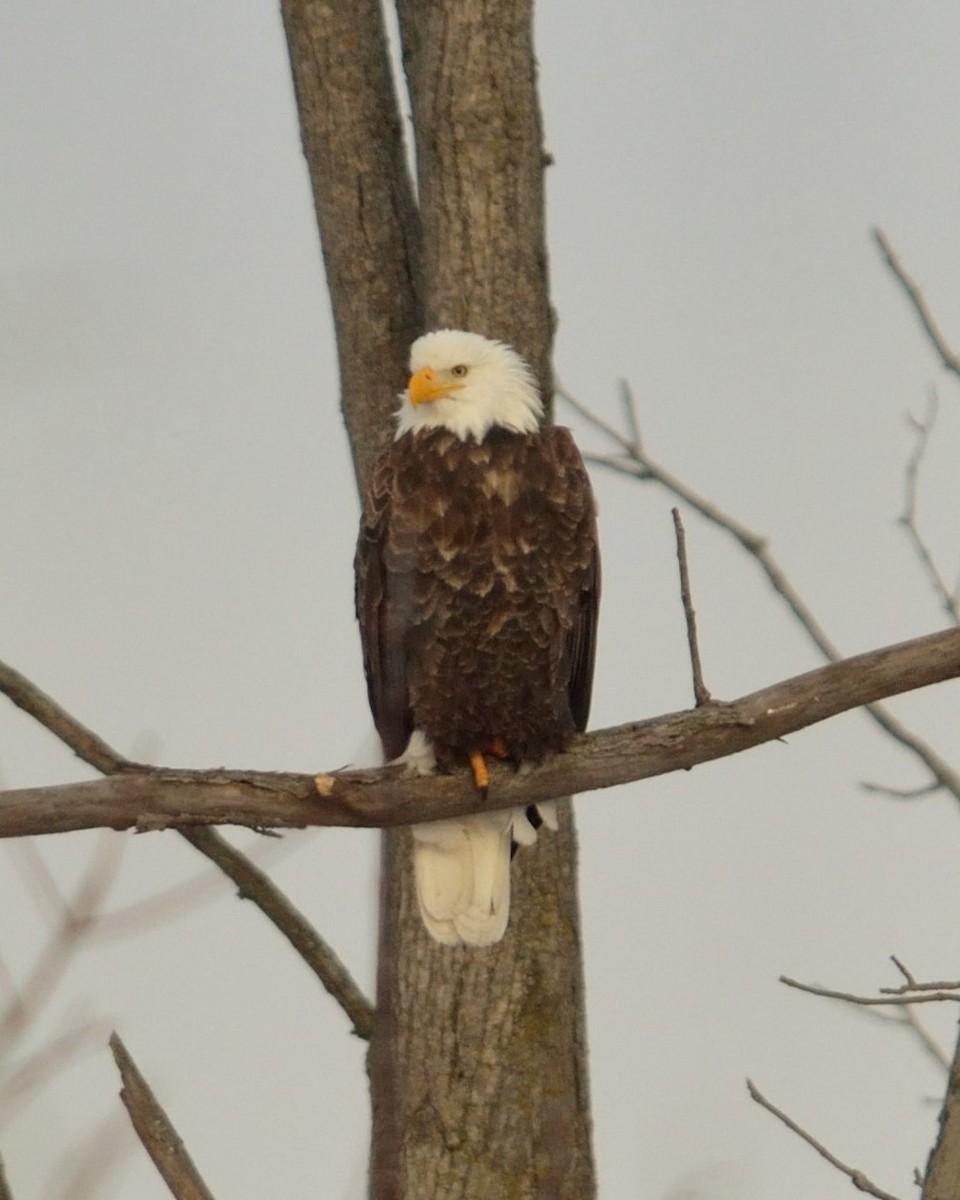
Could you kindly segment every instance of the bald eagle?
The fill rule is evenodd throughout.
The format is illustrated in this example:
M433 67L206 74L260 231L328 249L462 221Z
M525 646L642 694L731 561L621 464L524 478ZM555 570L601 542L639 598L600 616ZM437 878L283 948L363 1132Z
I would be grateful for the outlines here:
M489 779L486 760L492 755L520 765L537 762L585 728L590 706L600 579L595 508L588 477L569 430L542 424L543 407L531 368L510 346L467 331L439 330L420 337L411 347L409 384L401 399L396 437L374 466L365 499L356 557L356 601L370 705L387 760L401 759L420 772L470 767L476 787L485 793ZM502 939L509 917L511 855L516 844L531 844L541 823L557 828L551 805L435 821L414 827L414 867L419 905L426 928L441 943L487 945Z

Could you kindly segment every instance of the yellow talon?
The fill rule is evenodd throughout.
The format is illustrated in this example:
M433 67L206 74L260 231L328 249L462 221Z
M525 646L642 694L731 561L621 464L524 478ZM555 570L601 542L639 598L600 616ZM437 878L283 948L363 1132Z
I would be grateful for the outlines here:
M473 775L474 782L478 791L485 795L489 786L490 778L488 769L483 755L478 751L474 751L469 756L469 760Z
M501 760L506 760L509 756L506 746L502 738L498 737L493 737L490 741L488 749L490 754Z

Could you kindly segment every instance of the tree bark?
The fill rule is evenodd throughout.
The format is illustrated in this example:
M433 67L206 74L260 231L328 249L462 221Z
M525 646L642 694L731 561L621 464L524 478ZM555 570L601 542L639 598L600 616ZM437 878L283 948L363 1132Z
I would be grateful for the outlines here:
M960 1039L958 1041L948 1078L948 1084L943 1106L939 1116L939 1126L937 1140L930 1154L922 1191L922 1200L960 1200Z
M546 398L552 395L550 360L553 326L549 297L544 221L544 151L532 34L532 0L397 0L402 46L416 138L417 174L423 238L423 308L426 328L448 327L469 329L510 342L534 367Z
M420 298L420 224L405 156L402 127L388 53L380 0L281 0L299 115L302 143L310 174L337 339L342 409L361 491L370 468L391 431L396 395L404 384L409 344L422 330Z
M410 342L423 329L452 325L507 340L530 360L549 398L552 326L548 299L543 207L543 153L533 54L531 0L401 0L399 11L404 58L413 109L420 204L419 220L411 196L379 5L373 0L281 0L337 331L344 409L360 483L386 437ZM422 929L411 889L409 833L385 834L377 1009L370 1060L373 1112L372 1197L589 1197L595 1190L589 1132L574 833L568 809L558 834L518 858L511 928L503 944L484 952L434 945Z
M407 1196L486 1200L491 1196L587 1198L595 1191L590 1135L574 827L568 806L564 806L560 833L541 838L535 852L521 852L514 864L511 921L504 942L485 951L437 946L422 929L413 888L409 833L386 834L377 1007L382 1024L375 1027L372 1052L374 1106L372 1195L378 1200ZM398 13L416 136L417 172L423 239L423 301L426 327L468 328L510 342L530 361L549 397L551 331L543 209L543 148L532 41L531 6L526 0L487 4L399 0Z

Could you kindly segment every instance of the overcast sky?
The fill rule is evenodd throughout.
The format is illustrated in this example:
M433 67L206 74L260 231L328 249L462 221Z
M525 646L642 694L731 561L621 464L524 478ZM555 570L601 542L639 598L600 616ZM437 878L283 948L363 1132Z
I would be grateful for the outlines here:
M319 770L350 762L369 728L352 607L351 565L357 505L337 403L337 376L322 268L278 11L258 0L10 3L0 21L0 654L123 752L174 765ZM548 204L558 374L569 389L616 423L618 378L632 383L649 453L762 534L839 646L851 653L928 632L945 623L897 522L912 439L906 419L938 388L941 420L922 477L921 521L951 580L958 566L956 473L960 404L868 236L882 225L960 347L960 10L951 2L672 3L554 0L539 7L538 44L550 170ZM957 977L960 815L948 799L899 803L863 792L863 778L905 788L926 780L857 713L730 761L584 798L578 803L597 1157L602 1200L754 1200L846 1196L851 1185L747 1099L746 1075L847 1161L904 1197L933 1140L942 1077L902 1030L782 988L780 973L863 993L898 981L887 956L897 953L920 977ZM37 841L48 870L69 891L109 841L119 855L110 911L203 876L201 894L164 920L105 921L42 1009L20 1056L82 1021L118 1028L219 1197L362 1197L369 1126L362 1047L301 962L174 834L88 835ZM667 495L596 470L606 585L593 719L596 728L687 706L691 695ZM0 1147L17 1200L161 1200L167 1192L120 1118L110 1172L92 1188L70 1181L77 1150L119 1111L115 1070L99 1033L86 1053L13 1115L0 1111ZM818 664L816 656L741 550L690 515L686 527L707 684L729 699ZM327 831L250 844L369 991L373 984L375 834ZM50 926L33 859L13 845L0 848L0 1004L29 976ZM10 787L84 779L92 774L9 705L0 704L0 779ZM960 691L947 684L891 706L955 763ZM949 1046L955 1013L923 1014ZM603 449L598 437L560 408L585 447Z

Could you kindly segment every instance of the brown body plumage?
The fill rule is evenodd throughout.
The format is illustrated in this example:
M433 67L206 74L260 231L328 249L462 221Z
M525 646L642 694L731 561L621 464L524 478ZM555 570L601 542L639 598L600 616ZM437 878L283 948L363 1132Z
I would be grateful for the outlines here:
M357 609L362 631L370 703L388 758L401 755L414 728L424 731L443 766L463 765L471 751L487 752L496 738L514 762L537 761L548 751L561 749L574 731L585 727L589 709L595 640L598 575L594 505L582 463L568 430L545 426L530 435L493 428L482 442L464 441L445 428L408 433L392 444L376 464L366 502L357 555Z

